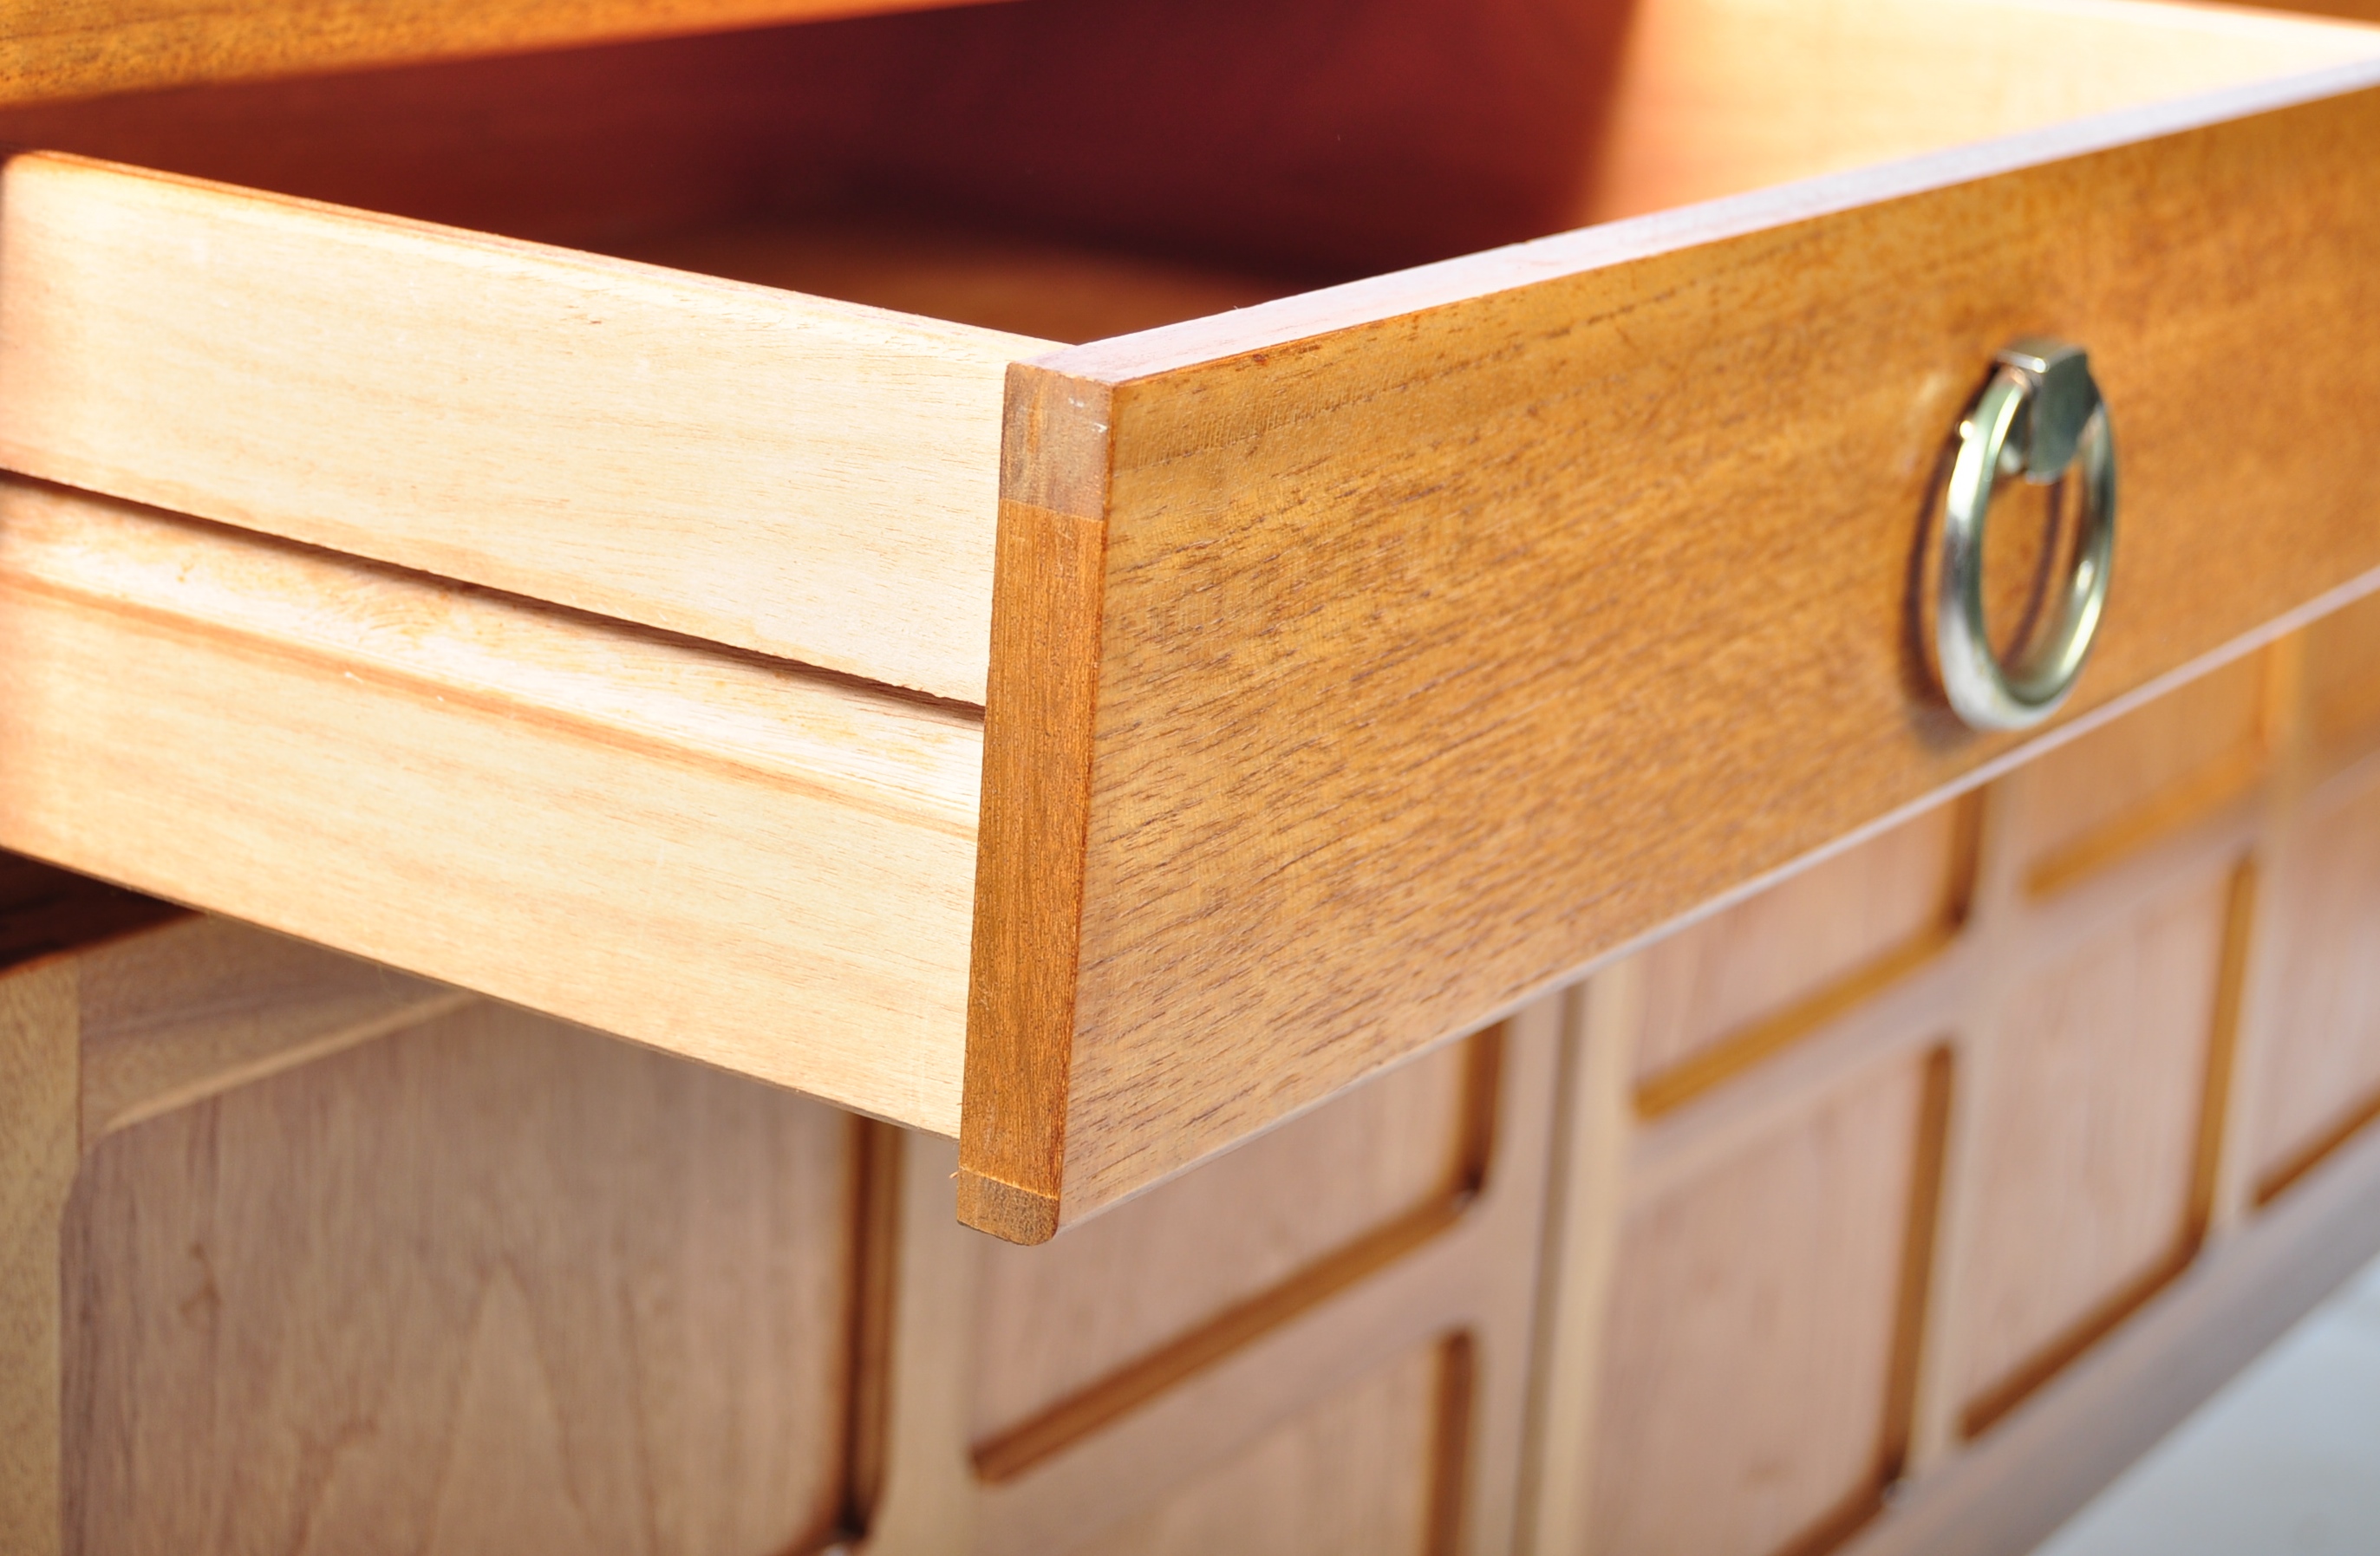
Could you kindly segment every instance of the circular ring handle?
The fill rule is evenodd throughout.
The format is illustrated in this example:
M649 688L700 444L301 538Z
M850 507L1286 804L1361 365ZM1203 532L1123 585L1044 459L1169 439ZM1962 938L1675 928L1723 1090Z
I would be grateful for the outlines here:
M1932 593L1932 644L1938 680L1955 713L1980 731L2025 728L2048 717L2069 696L2087 658L2106 608L2113 551L2117 499L2116 459L2110 421L2082 348L2060 342L2027 339L1999 352L1993 377L1970 407L1959 429L1959 447L1943 492L1940 553ZM2021 474L2032 484L2054 485L2080 463L2082 510L2074 558L2048 626L2012 666L2003 665L1990 645L1984 612L1983 561L1985 519L1997 478Z

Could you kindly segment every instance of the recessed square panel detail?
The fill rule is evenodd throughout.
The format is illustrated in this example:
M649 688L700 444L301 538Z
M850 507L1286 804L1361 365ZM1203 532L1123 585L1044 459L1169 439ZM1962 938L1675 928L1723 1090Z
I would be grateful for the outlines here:
M1605 1556L1689 1550L1714 1556L1767 1556L1864 1520L1898 1468L1925 1255L1911 1234L1927 1224L1948 1064L1919 1052L1861 1072L1706 1174L1632 1209L1621 1238L1604 1362L1589 1506L1590 1548Z
M1645 1113L1662 1113L1741 1072L1923 964L1956 936L1972 886L1978 807L1969 801L1944 806L1821 863L1720 914L1661 941L1644 954L1646 1010L1635 1058L1636 1100Z
M2333 809L2307 816L2286 842L2273 876L2278 949L2272 966L2272 1026L2262 1050L2252 1125L2256 1196L2266 1200L2281 1192L2380 1111L2380 790L2368 790Z
M1951 1368L1968 1433L1987 1428L2188 1261L2204 1231L2214 1137L2207 1113L2222 1099L2228 933L2249 902L2245 873L2220 875L2139 907L2016 989L1998 1014L1997 1037L1974 1069L1971 1109L1962 1117L1968 1177L1964 1246L1953 1255L1961 1344Z
M2264 722L2269 656L2259 653L2239 660L2038 760L2009 785L2015 846L2029 891L2049 894L2154 842L2241 795L2262 776L2268 752Z

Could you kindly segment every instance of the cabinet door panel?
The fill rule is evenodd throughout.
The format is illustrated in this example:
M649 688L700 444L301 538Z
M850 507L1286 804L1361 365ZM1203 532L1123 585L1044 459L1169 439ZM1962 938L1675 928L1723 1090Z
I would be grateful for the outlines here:
M818 1103L496 1007L480 1006L128 1128L103 1142L88 1165L67 1223L69 1531L81 1552L539 1550L769 1556L821 1543L843 1514L855 1210L853 1123Z
M1479 1145L1475 1088L1493 1081L1480 1071L1490 1035L1433 1052L1040 1246L986 1246L982 1258L975 1418L978 1439L991 1439L1363 1239L1460 1195Z
M2202 1154L2227 933L2239 891L2226 874L2153 900L2031 979L2006 1005L1965 1126L1972 1131L1973 1206L1961 1299L1963 1319L1955 1371L1968 1432L1982 1430L2177 1269L2193 1251L2206 1217Z
M1588 1548L1601 1556L1689 1550L1706 1556L1767 1556L1854 1522L1875 1508L1899 1453L1900 1360L1911 1342L1912 1189L1926 1182L1928 1091L1947 1078L1939 1061L1909 1055L1861 1073L1716 1168L1631 1211L1618 1251L1592 1476Z
M2252 1135L2257 1195L2269 1199L2370 1117L2380 1098L2380 790L2372 790L2333 810L2310 817L2289 840L2276 879L2278 898L2272 906L2282 935L2275 964L2273 1024L2263 1045Z
M1657 944L1644 954L1646 1011L1636 1052L1637 1100L1645 1112L1664 1112L1796 1037L1940 949L1956 930L1972 872L1973 808L1955 805L1938 808Z
M1155 1510L1078 1548L1084 1556L1203 1556L1228 1551L1239 1556L1437 1556L1448 1550L1434 1503L1442 1485L1436 1460L1449 1444L1445 1426L1451 1404L1459 1411L1461 1349L1452 1343L1413 1352L1276 1428L1233 1461L1176 1493Z
M2226 666L2034 762L2012 788L2022 796L2013 812L2013 846L2033 892L2050 893L2150 843L2240 794L2261 774L2265 753L2264 717L2265 657L2257 654Z

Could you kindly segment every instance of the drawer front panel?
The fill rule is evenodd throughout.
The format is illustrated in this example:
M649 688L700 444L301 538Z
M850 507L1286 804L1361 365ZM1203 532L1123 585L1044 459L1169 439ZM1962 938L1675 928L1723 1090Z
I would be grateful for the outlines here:
M28 153L0 171L0 233L10 268L0 301L0 465L28 474L959 700L981 703L989 626L1002 372L1046 342L55 155Z
M2380 342L2342 323L2380 310L2379 70L2362 64L1608 227L1043 359L1013 382L1002 563L1038 590L997 602L969 1086L977 1220L1031 1234L1143 1183L1770 870L1973 777L2023 743L1965 734L1933 701L1909 631L1912 571L1941 451L1998 346L2024 332L2085 341L2116 413L2126 488L2112 613L2069 721L2244 642L2380 569L2380 475L2347 429L2380 409ZM1085 623L1081 661L1009 653L1037 610ZM1079 798L1008 780L1017 771L1081 773ZM1090 579L1060 604L1048 581Z

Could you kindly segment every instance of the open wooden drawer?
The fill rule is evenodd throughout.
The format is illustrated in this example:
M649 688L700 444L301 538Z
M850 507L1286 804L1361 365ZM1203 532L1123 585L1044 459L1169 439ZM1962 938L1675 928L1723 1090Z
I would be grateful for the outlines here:
M10 109L1 204L0 845L959 1137L965 1219L1032 1241L1647 935L2340 602L2380 568L2380 475L2357 439L2380 400L2380 30L2120 0L1292 5L1028 1L751 33ZM2047 736L1969 735L1938 703L1911 631L1912 582L1946 442L2000 345L2029 333L2083 342L2120 427L2125 502L2110 614L2082 688Z

